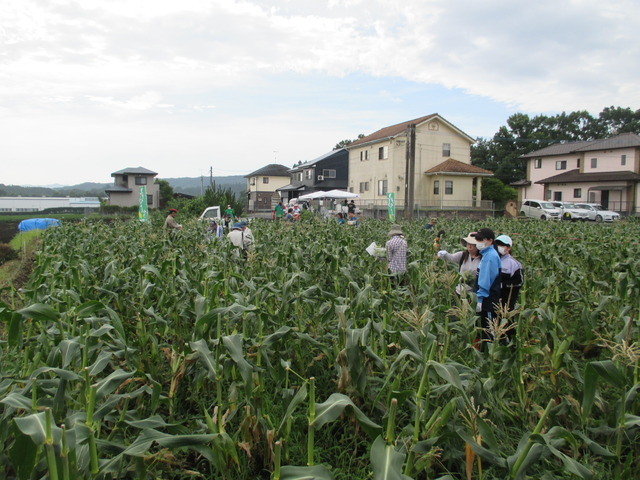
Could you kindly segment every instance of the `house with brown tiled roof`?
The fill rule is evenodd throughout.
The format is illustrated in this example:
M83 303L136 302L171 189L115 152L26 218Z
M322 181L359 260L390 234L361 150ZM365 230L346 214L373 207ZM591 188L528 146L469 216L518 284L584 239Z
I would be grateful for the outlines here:
M349 191L360 195L359 204L365 208L369 206L381 207L387 204L386 193L392 191L395 195L395 202L398 207L408 206L414 210L478 208L482 207L481 190L481 179L493 173L471 165L470 147L476 140L436 113L383 128L348 145L349 157Z
M527 161L527 179L513 185L519 188L519 199L528 198L546 200L567 201L581 203L598 203L611 210L636 214L640 213L640 136L634 133L625 133L604 139L556 144L531 152L520 157Z

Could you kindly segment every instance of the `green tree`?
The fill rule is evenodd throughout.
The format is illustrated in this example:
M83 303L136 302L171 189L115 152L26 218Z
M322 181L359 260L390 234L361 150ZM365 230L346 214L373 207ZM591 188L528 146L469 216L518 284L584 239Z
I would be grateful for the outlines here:
M492 139L478 139L471 149L471 160L473 164L494 172L494 176L506 184L526 178L526 162L518 158L525 154L546 147L555 143L599 139L625 132L640 133L640 110L634 111L628 108L608 107L596 118L586 111L565 112L552 116L540 115L532 117L522 113L517 113L508 117L506 125L500 127Z
M216 188L209 186L203 195L195 198L189 199L180 198L171 200L167 206L178 209L181 215L192 217L196 217L200 216L204 209L210 206L221 206L221 212L225 210L226 205L231 205L238 217L242 215L244 207L244 203L239 200L230 188L223 188L219 186Z
M518 194L516 189L505 184L497 178L483 178L481 190L483 200L492 200L499 209L509 200L517 200Z
M174 191L168 181L160 179L156 179L154 183L159 185L159 208L164 209L167 205L169 201L173 198Z
M365 137L365 135L363 134L359 134L357 138L353 140L346 139L339 142L334 146L334 150L338 149L343 148L360 139Z
M640 134L640 110L633 111L630 108L612 107L606 107L599 115L599 122L604 130L609 134L607 136L630 132Z

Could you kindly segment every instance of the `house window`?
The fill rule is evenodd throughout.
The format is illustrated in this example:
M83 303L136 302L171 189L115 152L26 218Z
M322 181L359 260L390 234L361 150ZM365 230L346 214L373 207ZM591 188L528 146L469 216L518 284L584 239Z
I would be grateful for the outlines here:
M387 184L388 186L387 180L379 180L378 183L378 195L386 195L387 191Z
M563 161L556 161L556 170L565 170L567 167L567 161L565 160L561 160Z
M540 158L536 158L538 159L534 159L534 168L537 169L541 168L541 163L542 159Z
M579 157L577 160L577 168L579 169L581 165L581 160Z
M368 150L365 150L360 152L360 161L364 161L368 160Z
M452 195L453 193L453 181L451 180L446 180L445 183L445 195Z
M360 182L359 187L359 192L362 193L363 193L369 190L369 186L368 182Z
M442 154L442 156L447 157L451 155L451 147L449 143L443 143Z
M591 168L597 168L597 158L591 158Z
M575 188L573 192L573 197L576 198L580 198L582 197L582 193L581 188Z
M303 174L304 173L300 172L296 174L297 180L297 181L301 182L303 179Z
M256 182L255 181L255 177L252 177L250 181L250 185L253 186L254 186Z
M558 191L554 192L554 201L562 201L562 193L561 191Z
M626 165L626 155L624 154L622 155L621 156L621 165L624 166Z
M551 199L551 196L552 192L550 190L546 190L545 195L545 200L547 200L547 201Z
M311 169L307 169L304 171L305 177L305 179L309 180L312 179L313 175L313 170Z
M149 206L153 206L153 196L154 195L150 194L148 195L147 196L147 205Z
M136 176L135 179L135 185L147 185L147 177L143 176Z
M382 146L384 147L379 147L378 152L378 157L380 160L387 159L388 159L388 146Z
M439 195L439 190L440 184L439 180L435 180L434 183L434 187L433 194L435 195Z
M268 184L269 182L269 177L263 177L263 184Z
M336 170L334 169L323 169L323 171L322 175L323 175L325 179L330 178L336 178Z

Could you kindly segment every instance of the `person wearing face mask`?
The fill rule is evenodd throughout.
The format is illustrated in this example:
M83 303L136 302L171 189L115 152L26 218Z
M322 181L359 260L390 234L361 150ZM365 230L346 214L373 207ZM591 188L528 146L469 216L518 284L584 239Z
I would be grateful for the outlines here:
M494 231L488 228L482 228L475 234L476 246L482 257L478 269L478 273L476 286L477 302L477 307L476 312L480 315L482 334L482 341L479 348L483 350L485 341L492 341L493 337L490 332L490 326L492 319L496 317L496 312L501 296L501 262L500 257L494 245L495 234Z
M461 277L460 283L456 287L456 294L460 297L465 294L475 297L475 284L477 272L481 257L476 246L475 232L471 232L467 237L461 238L461 242L465 249L452 254L445 250L441 250L437 252L437 257L458 265L458 270Z
M501 304L508 306L509 311L514 310L520 289L523 285L522 264L511 256L511 253L513 244L512 239L508 236L503 234L498 236L495 240L495 244L501 257Z

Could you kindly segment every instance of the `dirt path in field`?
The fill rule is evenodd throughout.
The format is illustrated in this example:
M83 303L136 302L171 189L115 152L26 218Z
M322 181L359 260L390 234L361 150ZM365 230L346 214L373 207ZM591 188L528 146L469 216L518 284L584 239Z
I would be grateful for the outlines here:
M25 256L18 259L12 260L0 265L0 300L12 309L17 309L22 307L22 301L19 295L14 292L25 286L28 281L34 265L35 257L35 252L40 239L35 237L27 247Z

